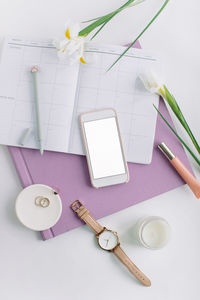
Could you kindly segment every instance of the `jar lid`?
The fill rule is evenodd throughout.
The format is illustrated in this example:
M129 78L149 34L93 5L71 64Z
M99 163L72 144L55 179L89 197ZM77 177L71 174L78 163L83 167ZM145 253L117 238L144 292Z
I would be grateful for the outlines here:
M39 184L35 184L27 187L21 191L16 200L15 208L17 216L19 220L22 224L28 228L36 231L40 231L48 229L56 224L60 217L62 212L62 204L60 196L50 187L45 185Z

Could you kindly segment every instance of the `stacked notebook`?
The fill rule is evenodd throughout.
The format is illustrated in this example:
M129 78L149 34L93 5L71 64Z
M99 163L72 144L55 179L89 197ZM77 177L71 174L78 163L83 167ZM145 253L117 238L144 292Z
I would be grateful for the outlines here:
M44 150L84 155L79 125L79 116L82 112L86 112L97 109L112 108L117 110L127 161L147 164L151 162L157 114L152 108L152 103L158 106L158 97L146 91L138 76L144 69L155 69L157 62L157 57L143 50L132 49L122 58L114 68L106 72L115 59L123 52L124 48L119 46L90 43L86 44L85 59L89 63L70 65L58 59L55 47L50 42L25 40L20 38L7 38L4 42L0 66L0 144L15 146L20 146L24 134L29 127L30 134L24 145L25 148L38 149L37 128L32 74L30 70L35 65L39 65L39 71L37 75L37 81L40 105L43 143Z
M33 184L42 183L58 189L63 203L63 210L61 218L55 226L48 230L41 232L42 236L44 240L54 237L60 234L83 225L83 224L75 215L70 207L73 201L78 199L83 202L88 209L91 210L95 218L98 219L168 191L183 185L184 183L178 174L164 156L157 148L158 143L165 141L166 143L186 166L192 172L190 165L183 148L179 142L166 126L159 117L157 121L152 163L147 165L128 163L130 175L130 181L126 184L107 187L96 190L91 186L89 176L86 158L83 156L46 151L42 157L38 150L25 149L16 147L8 147L12 156L23 187ZM173 124L166 107L163 101L160 101L159 109L173 127Z
M189 163L183 148L179 142L166 126L159 117L156 124L153 120L153 126L156 126L154 144L151 136L149 144L147 142L147 147L140 147L140 154L139 161L143 156L145 163L149 163L152 155L152 160L151 164L144 164L128 163L130 177L130 181L126 184L107 187L96 190L91 185L85 156L48 151L45 151L42 157L39 151L31 149L15 147L8 147L13 159L23 187L37 183L49 185L59 191L63 204L63 211L60 219L55 226L47 230L41 232L42 238L46 240L83 225L79 218L76 217L70 207L73 202L78 199L83 202L92 213L96 219L98 219L133 205L185 184L163 155L157 148L158 143L165 142L182 161L190 171L192 171ZM168 111L164 102L160 100L159 108L170 124L174 127ZM147 138L140 134L136 142L143 144ZM135 46L140 47L138 43ZM87 98L88 101L93 98ZM151 107L153 112L152 104L151 102ZM130 158L132 154L130 150Z

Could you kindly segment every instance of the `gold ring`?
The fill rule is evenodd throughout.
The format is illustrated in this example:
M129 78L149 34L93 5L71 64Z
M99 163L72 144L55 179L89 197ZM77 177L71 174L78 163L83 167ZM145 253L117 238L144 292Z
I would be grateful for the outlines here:
M44 208L48 207L50 204L50 200L48 198L41 196L37 196L35 199L35 204L38 206L40 206Z

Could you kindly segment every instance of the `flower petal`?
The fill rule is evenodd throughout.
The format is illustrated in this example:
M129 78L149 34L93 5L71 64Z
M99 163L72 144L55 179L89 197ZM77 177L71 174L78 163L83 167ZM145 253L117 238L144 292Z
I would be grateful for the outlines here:
M145 87L149 92L154 93L161 94L160 92L163 88L163 82L160 80L158 78L153 72L149 71L150 72L144 72L139 75L139 76Z
M70 35L71 33L71 38L74 38L78 37L79 31L80 31L80 27L79 23L74 23L69 25Z
M84 59L83 60L84 44L85 38L81 37L77 34L79 34L80 27L78 23L73 24L73 23L68 22L65 33L65 38L64 40L53 42L56 47L58 51L58 56L62 58L66 57L66 59L70 62L74 63L80 61L83 63L86 63Z

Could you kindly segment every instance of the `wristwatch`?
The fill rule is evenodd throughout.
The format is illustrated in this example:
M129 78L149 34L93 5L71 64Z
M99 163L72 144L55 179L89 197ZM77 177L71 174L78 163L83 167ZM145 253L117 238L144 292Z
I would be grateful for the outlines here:
M101 226L90 214L89 210L83 206L83 204L78 200L71 205L72 210L76 213L77 213L78 217L81 219L95 232L99 246L104 250L110 251L111 252L115 254L118 258L128 269L143 285L147 286L151 286L151 282L138 268L130 259L121 248L118 236L116 232L114 231Z

